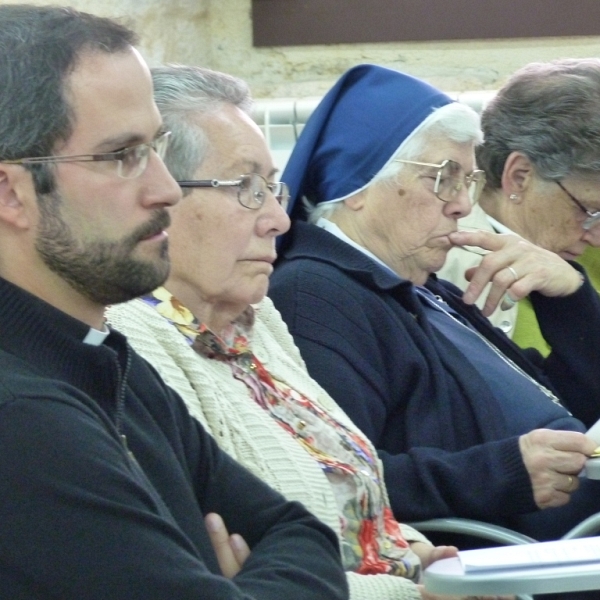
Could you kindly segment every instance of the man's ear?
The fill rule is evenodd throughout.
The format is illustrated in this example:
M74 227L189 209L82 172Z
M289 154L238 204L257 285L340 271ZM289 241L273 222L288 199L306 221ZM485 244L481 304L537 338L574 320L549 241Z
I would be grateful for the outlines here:
M33 185L31 174L22 167L18 165L7 165L0 162L0 221L18 228L29 228L32 224L32 206L37 207L36 195Z
M520 152L515 151L510 153L505 162L502 178L502 188L505 193L512 201L517 203L521 201L522 195L530 185L535 173L535 168L527 156Z

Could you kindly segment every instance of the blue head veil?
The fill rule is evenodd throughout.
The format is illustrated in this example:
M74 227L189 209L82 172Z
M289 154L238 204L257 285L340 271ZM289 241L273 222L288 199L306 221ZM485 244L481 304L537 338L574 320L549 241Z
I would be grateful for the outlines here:
M300 200L304 195L318 203L344 198L365 187L395 154L399 147L434 110L451 102L451 98L425 82L400 72L379 66L366 64L352 68L346 72L322 100L309 119L296 144L281 178L290 188L291 196L288 211L292 217L301 218L304 212Z

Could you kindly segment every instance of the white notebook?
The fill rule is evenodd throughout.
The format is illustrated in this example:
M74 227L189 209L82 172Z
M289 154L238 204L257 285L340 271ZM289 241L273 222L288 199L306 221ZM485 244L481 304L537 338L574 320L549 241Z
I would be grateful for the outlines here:
M600 537L590 537L577 539L535 543L474 550L459 551L458 555L465 573L476 571L489 571L507 569L539 567L551 567L559 565L576 564L598 562L600 567Z
M586 432L586 436L587 435L593 439L596 443L600 445L600 420L599 420Z

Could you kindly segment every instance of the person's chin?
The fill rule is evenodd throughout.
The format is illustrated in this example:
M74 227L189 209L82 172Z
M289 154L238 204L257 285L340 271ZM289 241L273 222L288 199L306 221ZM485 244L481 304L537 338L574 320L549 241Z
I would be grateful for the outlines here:
M445 261L446 258L449 251L454 247L447 236L443 236L437 239L440 243L436 245L433 248L434 253L438 256Z
M254 282L249 291L248 297L249 299L248 304L256 304L262 301L267 294L269 286L269 277L260 275Z
M446 261L448 253L451 248L439 248L435 256L432 256L427 269L429 273L434 273L442 269Z

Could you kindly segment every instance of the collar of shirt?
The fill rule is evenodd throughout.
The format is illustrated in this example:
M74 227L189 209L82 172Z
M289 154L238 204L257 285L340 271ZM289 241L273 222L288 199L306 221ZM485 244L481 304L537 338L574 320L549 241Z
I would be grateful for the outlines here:
M316 226L324 229L341 240L358 250L373 260L395 276L399 278L398 274L382 261L375 255L349 238L337 225L330 221L322 217L317 220Z
M510 234L514 234L515 232L511 230L507 227L489 215L487 213L486 216L487 220L496 232L506 234L506 233Z
M105 324L103 332L94 328L90 328L88 332L82 342L93 346L100 346L105 340L109 336L110 331Z

